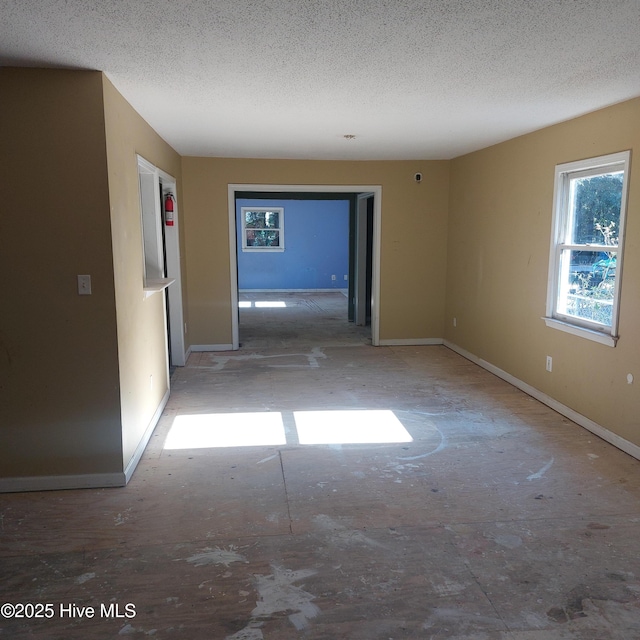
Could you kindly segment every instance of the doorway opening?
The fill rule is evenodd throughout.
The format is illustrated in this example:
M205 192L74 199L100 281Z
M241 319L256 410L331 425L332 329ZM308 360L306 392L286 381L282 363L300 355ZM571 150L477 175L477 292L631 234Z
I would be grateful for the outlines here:
M321 314L325 311L330 315L317 317L330 330L327 322L342 297L345 309L344 323L357 326L363 336L365 331L371 344L379 345L379 255L381 186L339 185L260 185L236 184L228 186L231 274L231 292L233 349L240 349L240 311L249 307L254 308L253 319L259 321L256 304L262 303L260 314L265 322L278 304L294 306L298 312L309 306ZM332 280L326 283L317 274L313 274L314 290L304 291L304 274L296 274L288 282L303 285L299 290L266 291L262 292L243 289L239 276L239 256L242 249L255 252L287 251L286 236L279 236L287 227L285 213L277 204L287 200L305 201L348 202L348 226L345 219L343 240L348 258L348 266L331 274ZM304 329L304 320L299 320L299 327L288 335L291 340ZM281 339L287 341L286 326ZM262 247L254 249L253 243L261 243ZM249 205L256 202L255 211ZM282 284L283 280L272 280Z

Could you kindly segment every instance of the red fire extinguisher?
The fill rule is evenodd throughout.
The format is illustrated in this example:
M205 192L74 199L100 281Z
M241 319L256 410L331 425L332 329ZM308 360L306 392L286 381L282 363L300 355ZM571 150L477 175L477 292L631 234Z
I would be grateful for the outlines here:
M167 193L165 197L165 201L164 205L165 211L165 222L166 226L174 226L174 197L172 193Z

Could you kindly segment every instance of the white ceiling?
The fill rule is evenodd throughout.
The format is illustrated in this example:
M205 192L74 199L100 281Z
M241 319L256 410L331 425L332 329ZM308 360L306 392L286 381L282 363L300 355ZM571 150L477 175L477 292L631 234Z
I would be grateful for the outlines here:
M49 66L103 70L116 87L157 132L181 154L199 156L340 159L446 159L640 95L640 0L0 0L0 65Z

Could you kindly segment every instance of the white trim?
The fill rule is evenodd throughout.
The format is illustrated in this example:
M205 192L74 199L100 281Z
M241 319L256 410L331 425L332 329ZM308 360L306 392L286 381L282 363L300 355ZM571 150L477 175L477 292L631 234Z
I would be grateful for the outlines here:
M123 472L50 476L35 476L0 478L0 493L26 492L50 490L90 489L119 487L124 487L130 480L142 456L169 399L170 392L168 389L148 426L134 454Z
M145 285L143 288L144 295L144 299L149 297L156 293L163 291L175 282L175 278L159 278L161 279L150 280L146 280Z
M233 344L214 344L212 345L191 345L190 349L192 353L193 352L203 352L224 351L228 351L237 349L237 346L235 349Z
M374 218L373 241L372 293L372 308L371 312L372 332L372 346L380 346L380 337L379 333L380 321L380 285L381 263L381 241L382 237L381 233L382 203L382 186L373 189L374 197Z
M444 344L444 338L416 338L414 339L386 339L380 341L380 346L407 346L440 345Z
M125 479L125 483L129 482L142 456L169 399L170 395L170 391L168 388L165 394L151 420L132 457L126 467L124 473Z
M621 450L640 461L640 447L616 434L551 397L517 378L445 339L444 345L467 359L514 386L564 416Z
M156 172L149 172L140 162L140 157L138 163L138 174L140 209L140 221L142 233L143 263L143 281L145 282L149 279L157 279L163 277L164 271L164 258L162 240L162 225L160 217L160 211L161 203L159 193L159 178Z
M382 191L382 185L304 185L242 184L228 184L229 234L231 304L232 350L239 350L238 296L237 252L236 228L235 191L273 192L336 193L354 194L361 193L373 193L374 197L373 261L372 286L372 307L371 328L372 346L380 346L379 328L380 324L380 275L381 243Z
M127 484L124 472L115 472L112 473L68 475L52 476L33 476L4 478L0 479L0 493L26 492L52 490L87 489L92 489L112 487L122 487Z
M179 230L180 220L176 179L141 156L136 154L139 175L151 175L153 179L153 219L159 222L157 230L157 248L160 253L157 264L163 266L166 258L167 271L165 280L173 279L172 286L167 289L167 298L169 302L169 318L171 330L171 364L177 366L184 366L186 362L184 321ZM172 193L174 197L174 217L172 226L164 225L164 254L162 254L162 217L161 213L163 205L160 199L159 187L162 183L163 198L167 193ZM144 299L159 290L152 283L159 282L160 278L149 279L144 271ZM141 218L143 218L143 209L142 188L140 188ZM145 249L143 240L143 258Z
M600 343L611 347L615 347L619 336L613 336L607 333L604 333L582 327L555 319L556 318L543 317L547 327L557 329L565 332L574 335Z
M158 168L163 188L163 195L170 191L174 197L174 203L173 226L165 226L165 238L167 273L167 277L175 280L168 289L167 294L169 306L170 336L171 344L171 364L175 366L184 366L186 362L183 301L181 266L180 239L180 215L176 180Z
M239 350L239 323L238 278L237 237L236 222L235 190L240 190L233 187L235 185L228 184L228 209L229 219L228 223L229 231L229 249L230 271L230 291L231 313L232 343L229 350ZM205 351L228 350L226 349L196 348L192 346L192 350L197 351ZM198 347L205 347L205 345L198 345Z
M627 150L610 154L599 156L558 164L557 167L561 173L572 173L580 171L590 172L588 170L604 168L608 166L619 164L624 162L629 163L631 151Z

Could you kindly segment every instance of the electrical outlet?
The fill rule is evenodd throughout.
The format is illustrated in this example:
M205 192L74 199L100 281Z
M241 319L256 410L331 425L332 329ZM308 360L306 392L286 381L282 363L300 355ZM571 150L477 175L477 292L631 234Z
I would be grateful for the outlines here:
M331 278L332 281L335 281L336 279L336 275L332 275Z
M546 359L546 371L551 372L552 372L552 366L553 366L552 362L552 358L551 356L547 356Z
M457 327L457 319L455 316L453 319L453 327Z
M91 284L91 275L78 275L77 277L78 295L92 295Z

